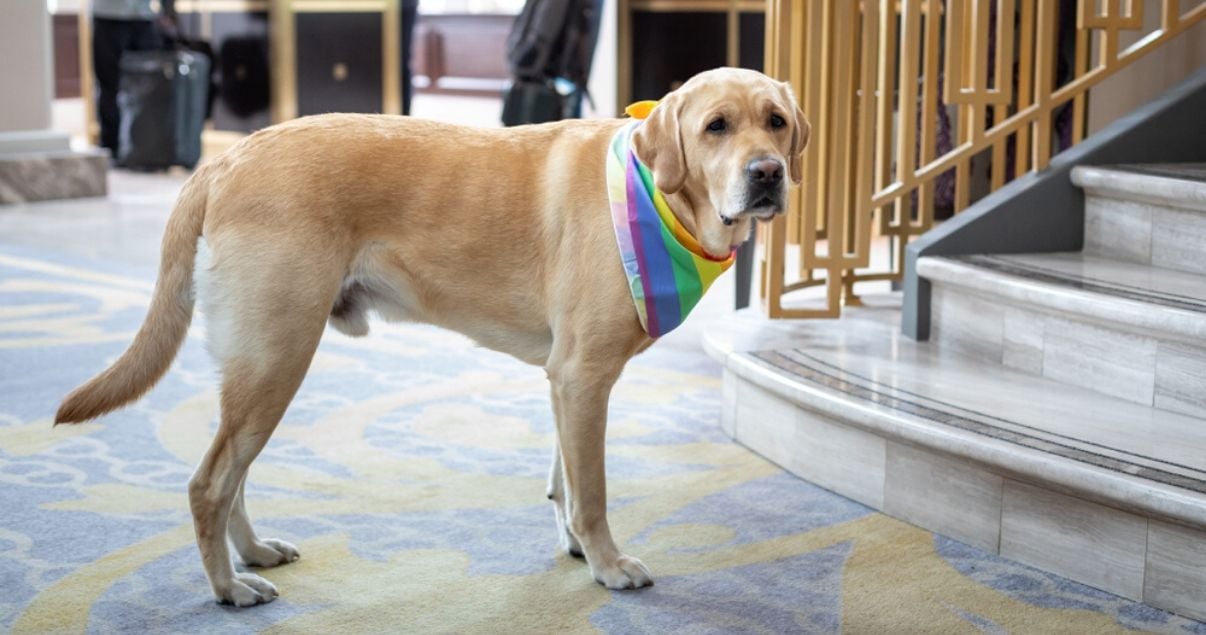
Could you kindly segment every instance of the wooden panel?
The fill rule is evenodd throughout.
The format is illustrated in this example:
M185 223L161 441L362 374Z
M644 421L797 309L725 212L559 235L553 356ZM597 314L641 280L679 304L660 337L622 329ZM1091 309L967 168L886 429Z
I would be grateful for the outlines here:
M80 97L81 93L81 82L79 58L79 16L75 14L55 14L53 18L54 84L55 84L54 95L56 99Z
M632 77L631 100L659 99L698 72L726 65L726 51L727 15L722 13L660 13L637 11L632 13Z
M510 76L506 60L506 40L516 16L508 15L421 15L415 29L421 29L428 37L437 36L442 40L443 54L443 74L450 77L479 78L505 80Z
M764 65L765 13L746 12L739 15L739 65L744 68L762 71Z
M438 32L430 29L428 24L420 16L415 26L414 41L412 48L412 69L416 78L422 85L416 87L419 91L436 82L443 74L440 60L443 54L440 50L441 45Z
M268 16L266 12L244 13L228 13L212 14L212 44L217 59L215 63L219 78L220 90L212 115L214 129L250 132L271 124L271 72L269 62Z
M297 85L297 116L332 112L381 112L383 108L383 18L381 13L296 13Z

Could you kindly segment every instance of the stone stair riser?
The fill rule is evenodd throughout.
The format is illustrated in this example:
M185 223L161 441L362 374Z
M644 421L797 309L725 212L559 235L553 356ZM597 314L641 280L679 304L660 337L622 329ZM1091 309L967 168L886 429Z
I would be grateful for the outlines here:
M1177 338L1162 338L1096 322L1091 316L1052 312L999 297L983 296L964 288L933 282L931 340L935 345L1018 370L1096 391L1103 394L1178 413L1206 418L1206 342L1199 346Z
M1174 206L1116 198L1090 192L1086 195L1085 214L1085 252L1089 254L1186 272L1206 274L1206 212Z

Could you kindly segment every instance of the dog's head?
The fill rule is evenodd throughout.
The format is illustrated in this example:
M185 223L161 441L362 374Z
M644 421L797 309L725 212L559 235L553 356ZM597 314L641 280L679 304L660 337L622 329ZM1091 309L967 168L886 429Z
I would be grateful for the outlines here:
M721 256L748 236L751 218L768 219L785 210L787 179L797 185L801 179L801 158L811 130L789 86L754 71L724 67L698 74L663 99L634 133L633 143L637 156L652 170L657 188L686 202L689 211L673 206L710 254Z

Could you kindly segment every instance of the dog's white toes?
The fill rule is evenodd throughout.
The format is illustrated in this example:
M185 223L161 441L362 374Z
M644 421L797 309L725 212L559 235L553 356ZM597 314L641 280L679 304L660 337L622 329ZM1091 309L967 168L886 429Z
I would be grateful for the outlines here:
M237 581L246 585L266 597L273 599L278 596L278 590L271 582L264 578L255 574L249 573L238 573L235 577Z
M300 553L296 546L288 542L277 539L266 539L265 543L279 552L285 557L285 562L294 562L300 558Z
M228 587L220 593L218 598L221 603L230 604L239 607L248 607L273 601L279 595L276 587L270 582L259 576L248 573L239 573L231 581Z
M608 566L592 567L592 572L599 583L610 589L634 589L653 585L654 581L648 568L637 558L621 555L616 561Z
M256 543L248 553L240 554L241 559L249 566L265 568L278 566L295 561L300 558L300 553L295 546L287 542L275 539L268 539Z

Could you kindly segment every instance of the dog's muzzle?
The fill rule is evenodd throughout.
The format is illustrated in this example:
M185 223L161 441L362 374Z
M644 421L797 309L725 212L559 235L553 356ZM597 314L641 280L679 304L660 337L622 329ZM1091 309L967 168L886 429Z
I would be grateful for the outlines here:
M780 161L772 158L760 158L749 161L745 168L746 193L742 211L733 216L720 215L725 225L732 225L741 215L750 215L759 220L768 220L785 210L784 164Z

